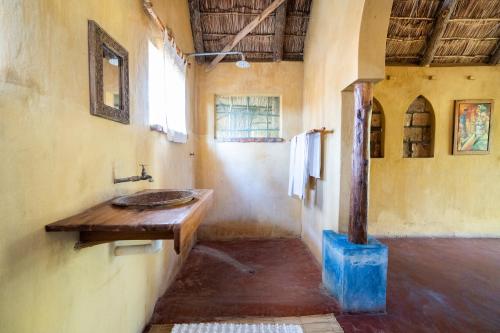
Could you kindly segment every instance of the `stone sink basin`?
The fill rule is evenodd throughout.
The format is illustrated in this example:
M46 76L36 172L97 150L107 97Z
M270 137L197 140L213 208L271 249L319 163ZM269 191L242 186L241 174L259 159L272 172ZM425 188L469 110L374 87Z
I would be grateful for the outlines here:
M112 205L133 208L144 208L167 207L178 206L189 202L193 200L195 196L194 192L190 190L156 190L150 191L142 192L126 196L118 197L112 201Z

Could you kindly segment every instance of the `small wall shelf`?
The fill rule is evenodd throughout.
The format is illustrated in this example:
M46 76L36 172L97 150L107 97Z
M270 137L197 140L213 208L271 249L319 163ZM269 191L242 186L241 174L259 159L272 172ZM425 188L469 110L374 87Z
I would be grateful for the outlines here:
M75 245L77 249L120 240L141 240L174 239L174 249L178 255L187 241L197 229L213 202L213 189L196 189L195 194L195 202L175 207L139 210L112 206L110 200L95 206L81 213L45 226L46 232L79 232L79 242Z

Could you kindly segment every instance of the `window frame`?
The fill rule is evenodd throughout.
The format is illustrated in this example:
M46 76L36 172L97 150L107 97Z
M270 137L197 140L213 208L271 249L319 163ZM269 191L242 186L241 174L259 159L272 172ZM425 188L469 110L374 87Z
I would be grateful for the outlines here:
M278 94L265 94L251 93L249 94L214 94L213 99L213 132L213 139L217 142L222 142L220 143L228 142L251 143L274 143L285 142L283 135L283 99L282 95ZM278 137L257 137L253 138L249 137L243 138L231 137L233 138L217 138L217 98L219 97L271 97L279 99L279 130Z
M168 104L168 100L164 100L165 104L162 111L162 115L165 119L161 124L155 123L151 121L151 106L150 104L151 100L149 96L150 92L150 87L151 81L148 73L148 119L150 130L165 134L167 136L167 140L173 143L177 143L184 144L188 142L189 125L188 124L189 119L188 114L188 100L187 102L188 94L188 70L187 65L184 69L184 107L182 111L183 113L185 124L185 133L176 130L169 126L168 115L174 109ZM161 70L163 77L163 89L167 90L167 83L168 77L171 73L167 70L167 66L165 62L166 58L165 41L161 43L151 38L148 43L148 51L150 53L150 46L154 47L161 55L163 62ZM150 66L149 59L148 61L148 66ZM176 110L173 112L180 112ZM150 57L149 53L148 53L148 57ZM149 67L147 71L150 71Z

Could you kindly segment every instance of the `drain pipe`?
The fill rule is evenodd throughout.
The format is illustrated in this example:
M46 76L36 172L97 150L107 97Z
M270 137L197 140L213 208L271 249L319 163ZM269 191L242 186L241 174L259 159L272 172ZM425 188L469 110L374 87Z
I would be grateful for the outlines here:
M132 245L114 246L114 255L117 256L129 255L142 254L146 254L157 253L163 249L163 240L152 240L150 244Z

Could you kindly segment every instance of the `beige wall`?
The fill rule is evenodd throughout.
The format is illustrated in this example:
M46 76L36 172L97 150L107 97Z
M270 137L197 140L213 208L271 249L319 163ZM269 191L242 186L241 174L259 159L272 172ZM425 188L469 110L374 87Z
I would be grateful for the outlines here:
M457 156L451 154L453 126L454 100L467 99L489 99L500 100L500 66L479 67L424 68L410 67L388 67L387 72L392 78L375 85L375 96L380 102L384 110L386 123L385 136L385 158L372 160L371 166L369 234L404 236L412 235L465 236L500 236L500 211L498 201L500 197L500 112L493 110L492 129L492 152L488 155L475 155ZM402 159L403 121L404 115L409 105L419 95L426 97L432 105L435 113L435 143L434 158L410 159ZM428 80L428 75L434 75L436 80ZM468 75L474 76L476 80L467 80Z
M279 63L252 63L251 69L243 70L238 68L232 63L222 63L213 71L207 73L202 69L198 71L197 84L198 101L197 118L197 133L199 137L196 160L196 187L215 189L215 201L214 208L199 232L199 238L205 238L291 236L300 235L300 201L287 196L289 160L289 138L301 131L303 66L301 62L281 62ZM218 142L214 141L214 115L215 95L270 95L281 96L282 126L282 136L287 140L282 143L238 143Z
M0 166L0 206L2 212L0 242L0 331L9 333L48 332L140 332L151 314L156 299L165 288L178 260L169 241L161 254L143 256L113 257L109 245L101 245L79 251L73 251L77 233L46 234L43 225L76 213L119 194L131 193L149 187L193 187L193 161L188 157L193 148L193 139L186 145L170 144L162 134L148 131L147 100L147 40L155 35L139 1L108 0L70 1L19 1L1 0L0 27L2 34L0 41L0 155L2 159ZM87 19L94 19L129 51L131 122L128 126L89 115L87 44ZM170 0L167 11L163 3L160 14L173 30L181 47L187 51L192 49L187 3L182 0ZM116 185L112 183L113 170L117 178L138 174L140 161L149 165L148 169L155 179L154 183L141 182ZM193 92L194 75L192 70L188 82Z
M333 134L325 136L323 152L323 173L322 178L310 192L302 210L302 238L318 259L320 257L321 247L321 236L323 229L329 229L338 230L340 164L341 104L341 91L356 79L356 67L358 56L357 52L360 20L362 13L363 1L313 1L304 54L304 79L303 130L324 126L335 131ZM332 13L339 13L338 17Z
M188 123L198 123L186 145L170 144L162 134L148 131L147 105L147 40L160 37L145 15L139 1L85 1L45 2L0 0L0 27L3 33L0 46L0 156L4 157L0 170L0 205L2 213L0 244L0 332L140 332L151 314L156 299L166 287L180 261L167 241L163 253L147 256L113 257L108 244L77 251L72 250L77 234L46 234L43 225L71 215L114 196L134 192L145 188L202 187L215 189L215 206L200 233L201 237L222 238L236 236L301 236L319 259L323 229L345 230L347 225L352 117L352 93L348 87L358 79L381 79L383 72L383 46L384 23L373 25L374 21L387 22L390 0L314 1L306 44L304 62L254 63L249 71L238 69L231 63L222 64L209 74L193 64L189 71ZM386 120L385 159L372 160L371 177L369 234L381 235L500 235L500 216L495 199L500 196L500 159L495 139L500 137L499 113L494 110L492 154L484 156L450 156L452 132L453 99L499 98L499 67L464 68L387 68L393 79L377 84L375 94L384 109ZM131 125L124 125L89 115L87 45L87 19L94 19L129 51ZM282 96L282 123L284 143L220 143L214 141L214 94L238 95L251 94ZM324 177L308 192L305 204L287 196L289 152L289 138L304 130L323 125L336 131L324 138ZM424 95L433 105L436 115L435 157L431 159L402 159L402 126L405 109L418 94ZM193 50L187 4L184 0L155 1L156 9L172 29L183 51ZM156 183L142 182L112 185L112 176L121 177L137 174L139 162L145 162ZM466 80L466 75L475 75L476 81ZM437 76L433 82L425 78L430 74ZM197 152L193 160L189 152Z
M317 258L321 256L322 231L326 229L341 230L346 216L345 209L349 207L345 200L349 197L349 187L345 182L346 176L350 177L343 163L349 160L351 155L349 143L351 139L342 133L347 128L343 122L350 121L353 110L352 94L349 90L351 84L359 79L376 80L383 78L385 39L392 0L364 0L342 1L318 0L313 2L305 49L304 64L303 130L324 126L330 129L334 129L335 133L326 136L324 141L323 176L309 192L302 211L302 237Z

